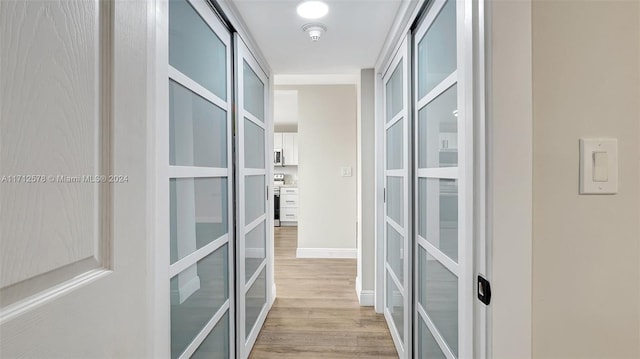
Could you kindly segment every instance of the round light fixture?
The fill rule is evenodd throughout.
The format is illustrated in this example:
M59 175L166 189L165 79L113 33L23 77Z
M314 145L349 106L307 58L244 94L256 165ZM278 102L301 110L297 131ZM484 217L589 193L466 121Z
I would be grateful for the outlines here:
M317 19L323 17L328 13L329 9L328 5L321 1L305 1L297 6L297 11L298 15L304 18L309 19Z

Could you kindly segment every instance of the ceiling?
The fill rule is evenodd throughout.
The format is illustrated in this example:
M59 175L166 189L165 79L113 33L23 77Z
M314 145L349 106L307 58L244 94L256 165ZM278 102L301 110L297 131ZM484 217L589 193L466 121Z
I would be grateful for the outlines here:
M348 74L359 73L360 68L373 68L402 0L325 0L330 9L328 15L318 20L309 20L299 17L296 12L296 7L303 0L232 0L232 1L267 60L274 74ZM308 22L320 22L326 25L328 29L318 42L312 42L301 27Z

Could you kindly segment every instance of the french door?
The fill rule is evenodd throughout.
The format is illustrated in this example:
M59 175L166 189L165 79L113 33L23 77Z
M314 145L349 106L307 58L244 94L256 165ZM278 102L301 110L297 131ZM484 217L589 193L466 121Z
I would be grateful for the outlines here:
M237 219L238 245L236 258L237 274L238 335L239 353L241 358L247 358L268 313L272 288L270 275L272 262L268 244L271 242L270 217L272 205L269 189L270 145L268 139L270 118L267 114L268 94L269 83L267 77L258 64L241 38L236 34L235 38L236 56L236 118L237 192Z
M464 20L470 8L470 1L434 0L414 33L413 55L414 67L413 79L415 84L413 113L415 133L414 145L415 157L414 170L415 200L415 298L414 327L415 343L414 352L416 358L473 358L473 352L473 208L473 134L470 81L472 59L465 39L466 30Z
M169 129L168 133L169 151L168 161L169 223L169 248L170 336L171 358L229 358L235 355L234 346L233 219L232 144L231 35L215 15L205 0L169 0L168 5L168 75Z
M411 351L411 242L410 152L411 128L410 113L410 89L409 72L410 63L409 48L410 35L407 35L383 77L384 115L384 175L385 197L384 214L385 218L384 229L384 277L383 281L384 303L384 316L388 324L395 346L401 358L409 358Z

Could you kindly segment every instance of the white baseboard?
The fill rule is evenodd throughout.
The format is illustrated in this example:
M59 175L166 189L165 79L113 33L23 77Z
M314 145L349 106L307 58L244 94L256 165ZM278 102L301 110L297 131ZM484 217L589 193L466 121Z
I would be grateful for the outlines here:
M359 293L358 298L360 306L374 306L375 298L375 292L372 290L363 290Z
M276 285L274 282L272 285L272 296L270 300L270 307L272 306L275 301L277 295L276 290Z
M355 283L355 287L357 296L360 306L374 306L375 299L375 295L373 290L363 290L360 277L356 277Z
M357 251L354 247L353 249L349 248L298 248L296 254L296 258L340 258L357 259Z

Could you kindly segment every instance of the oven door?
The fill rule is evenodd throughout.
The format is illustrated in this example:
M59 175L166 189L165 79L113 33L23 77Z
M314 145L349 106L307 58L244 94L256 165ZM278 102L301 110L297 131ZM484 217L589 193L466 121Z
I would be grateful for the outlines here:
M276 227L280 227L280 194L275 192L274 197L274 226Z

